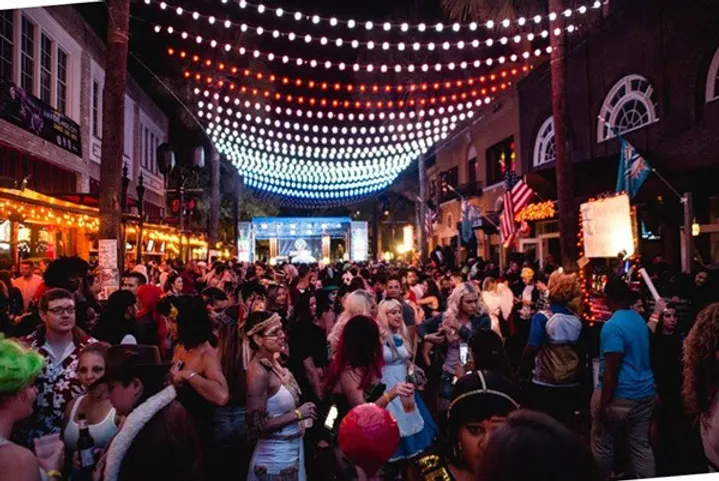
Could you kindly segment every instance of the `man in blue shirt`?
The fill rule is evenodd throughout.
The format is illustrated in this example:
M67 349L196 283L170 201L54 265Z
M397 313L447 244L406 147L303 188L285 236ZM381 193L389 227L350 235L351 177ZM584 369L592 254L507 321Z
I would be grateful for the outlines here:
M649 439L649 430L655 402L654 379L650 363L650 332L643 318L631 308L632 292L622 279L611 279L606 285L605 292L609 308L615 312L603 327L600 337L600 358L599 381L592 399L592 426L591 441L593 453L606 477L610 476L614 454L614 441L617 436L622 435L627 437L626 443L631 454L631 464L636 478L649 478L655 476L655 461Z

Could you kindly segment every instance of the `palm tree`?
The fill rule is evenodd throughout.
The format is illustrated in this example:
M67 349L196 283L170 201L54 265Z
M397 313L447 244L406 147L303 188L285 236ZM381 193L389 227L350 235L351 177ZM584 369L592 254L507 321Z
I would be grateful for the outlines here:
M130 0L108 0L108 41L105 66L106 78L103 94L103 140L100 171L100 193L99 202L100 216L99 239L117 239L117 267L122 268L121 261L125 246L121 240L121 217L122 213L121 198L121 187L124 135L125 95L126 91Z
M571 161L568 148L566 101L565 35L563 30L560 35L550 35L550 45L552 49L550 57L550 67L552 94L552 106L556 152L556 174L562 266L566 269L571 269L576 265L577 249L578 216L575 203ZM537 0L442 0L442 8L453 21L500 21L506 18L515 19L520 15L536 12L538 5ZM564 0L549 0L549 11L558 13L564 11ZM564 27L560 23L563 17L559 15L554 27Z

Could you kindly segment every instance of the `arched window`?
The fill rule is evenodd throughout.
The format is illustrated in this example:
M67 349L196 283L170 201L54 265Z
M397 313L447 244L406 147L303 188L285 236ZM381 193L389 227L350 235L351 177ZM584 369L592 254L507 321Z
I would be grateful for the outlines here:
M556 157L553 118L550 116L544 121L539 130L536 137L533 158L533 166L538 167L553 162Z
M706 103L719 99L719 49L717 49L712 60L708 73L706 89Z
M597 139L598 143L614 138L615 134L611 127L615 128L620 134L639 129L658 120L656 109L657 105L654 99L654 90L646 79L638 75L629 75L617 82L606 97L601 109L597 129Z

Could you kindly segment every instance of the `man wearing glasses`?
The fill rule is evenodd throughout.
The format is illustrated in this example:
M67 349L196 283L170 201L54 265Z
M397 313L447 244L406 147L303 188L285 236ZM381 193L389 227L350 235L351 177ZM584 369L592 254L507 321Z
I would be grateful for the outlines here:
M32 415L24 426L19 440L29 447L33 447L33 440L49 434L60 433L64 412L67 403L84 392L76 373L77 364L80 353L85 346L96 341L76 326L74 295L67 290L58 288L47 290L39 300L38 312L42 322L35 331L23 340L28 346L46 358L46 365L34 383L38 391Z

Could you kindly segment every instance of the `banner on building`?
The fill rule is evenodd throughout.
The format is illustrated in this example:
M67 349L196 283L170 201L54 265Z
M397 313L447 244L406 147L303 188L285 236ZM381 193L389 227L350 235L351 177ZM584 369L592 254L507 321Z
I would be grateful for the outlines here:
M39 99L29 94L23 89L13 83L6 80L0 79L0 118L9 122L29 132L78 156L82 156L80 126L71 119L60 113Z
M0 10L5 10L27 8L44 7L72 4L93 3L98 3L102 0L2 0L0 3Z

